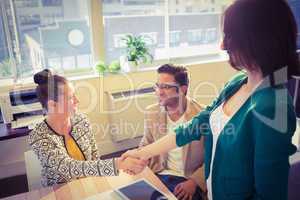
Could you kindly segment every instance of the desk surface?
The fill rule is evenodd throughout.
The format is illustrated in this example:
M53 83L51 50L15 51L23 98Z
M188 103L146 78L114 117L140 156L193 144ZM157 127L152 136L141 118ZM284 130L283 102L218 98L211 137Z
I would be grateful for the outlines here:
M147 179L151 183L155 186L166 195L168 199L172 199L176 200L176 198L149 168L145 168L143 172L137 175L133 176L127 174L121 171L119 176L111 177L90 177L84 178L70 182L66 184L45 188L42 189L20 194L2 199L3 200L14 200L25 199L35 200L39 199L46 200L66 200L70 199L75 200L81 200L99 193L111 190L113 189L132 182L138 179L143 178Z
M9 126L8 126L5 124L0 124L0 141L3 140L11 139L14 138L28 135L31 130L26 127L16 128L14 129Z

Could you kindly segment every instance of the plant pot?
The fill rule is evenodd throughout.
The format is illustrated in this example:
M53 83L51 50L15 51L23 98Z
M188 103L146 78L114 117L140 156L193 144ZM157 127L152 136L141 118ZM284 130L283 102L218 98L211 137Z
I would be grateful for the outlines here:
M128 65L130 69L130 71L137 71L138 70L138 66L135 61L127 61Z
M119 60L120 58L120 61L121 71L125 72L129 72L130 70L130 69L127 63L126 58L125 56L120 56Z
M126 56L121 56L120 58L120 62L121 70L124 72L137 71L138 67L138 66L135 61L128 61Z

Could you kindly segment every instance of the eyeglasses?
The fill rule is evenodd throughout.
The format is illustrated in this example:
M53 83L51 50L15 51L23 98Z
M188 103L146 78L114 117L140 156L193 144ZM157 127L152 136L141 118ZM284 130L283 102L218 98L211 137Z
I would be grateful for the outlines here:
M154 90L160 89L163 90L167 90L173 88L178 88L178 85L176 84L167 84L161 83L163 84L155 83L154 87L153 85Z

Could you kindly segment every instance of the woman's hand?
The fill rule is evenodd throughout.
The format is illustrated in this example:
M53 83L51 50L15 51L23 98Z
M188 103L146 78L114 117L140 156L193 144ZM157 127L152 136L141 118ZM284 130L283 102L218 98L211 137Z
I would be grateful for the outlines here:
M147 166L148 162L144 160L127 156L129 157L124 158L120 157L121 158L117 158L117 165L118 169L121 169L127 173L133 175L137 174L143 171L146 166Z
M141 147L141 148L128 151L121 156L122 159L124 159L128 157L138 158L140 159L147 160L154 156L155 156L166 153L171 150L176 148L177 147L176 142L176 134L169 134L165 136L156 141L155 142L145 146Z
M125 159L129 157L134 158L140 159L140 156L138 151L140 150L136 149L132 149L134 150L129 150L124 153L121 155L121 159Z

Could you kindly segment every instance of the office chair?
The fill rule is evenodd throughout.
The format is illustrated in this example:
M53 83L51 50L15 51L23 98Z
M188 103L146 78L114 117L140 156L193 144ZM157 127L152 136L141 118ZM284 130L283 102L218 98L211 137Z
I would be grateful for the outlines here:
M288 200L299 200L300 198L300 189L299 191L300 185L300 151L297 151L290 159L290 167L288 185Z
M288 190L288 200L299 200L300 198L300 189L299 191L300 185L300 150L298 149L298 150L290 159L290 169L289 173ZM293 98L293 105L294 105L297 118L297 129L294 135L295 138L296 136L296 141L293 142L295 143L299 146L297 146L299 149L300 137L300 86L300 77L298 76L293 76L293 78L289 81L288 86L288 87L290 93Z
M24 152L25 161L26 173L28 185L29 192L30 191L42 188L41 181L41 170L42 168L40 162L35 154L35 153L31 150Z

